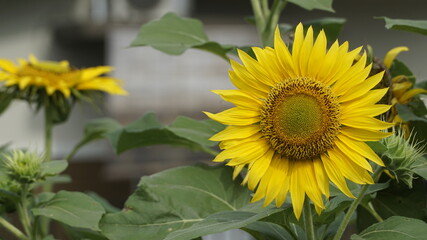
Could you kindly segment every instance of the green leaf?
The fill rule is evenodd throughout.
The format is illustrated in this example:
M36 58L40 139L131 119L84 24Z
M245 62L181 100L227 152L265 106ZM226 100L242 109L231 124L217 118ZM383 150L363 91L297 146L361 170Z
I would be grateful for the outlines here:
M44 162L41 167L42 175L43 176L55 176L59 174L65 170L68 166L68 162L65 160L53 160L55 161Z
M315 36L319 33L321 29L324 29L328 42L334 42L338 37L341 33L343 27L346 22L346 18L319 18L321 19L317 19L304 22L304 26L312 26L315 34L314 33Z
M375 209L382 218L385 219L392 216L402 216L420 219L426 219L426 214L425 210L426 202L426 198L423 181L419 179L414 179L413 184L413 188L409 189L404 183L398 183L395 181L391 181L389 187L381 191L377 192L376 197L372 200L372 204ZM369 226L376 221L373 217L366 214L364 218L358 217L358 229L361 230ZM386 175L384 178L388 178Z
M169 126L164 126L158 121L156 116L152 113L146 114L140 119L123 128L109 134L108 136L117 154L119 154L130 149L145 146L164 144L186 147L196 151L203 151L214 155L217 153L210 148L216 145L216 143L208 140L212 135L224 128L224 126L212 120L204 120L200 121L184 117L179 117Z
M418 240L416 239L422 240L426 238L427 234L427 224L421 220L398 216L394 216L389 218L382 222L373 225L366 229L358 235L352 235L351 238L353 240L404 240L408 239Z
M257 221L257 222L249 224L250 225L245 226L245 230L253 234L259 238L262 237L262 239L271 240L279 240L290 239L294 239L294 237L280 225L274 223L261 221ZM251 232L256 232L254 233Z
M420 157L414 162L412 166L411 166L413 171L417 174L425 179L427 179L427 158L425 157Z
M98 231L99 229L98 224L102 216L105 212L104 208L99 203L83 193L77 192L59 191L52 199L41 206L36 208L33 208L32 211L35 216L44 216L66 224L72 227L84 228Z
M240 185L241 179L232 180L232 168L223 166L210 167L199 165L171 169L146 177L142 177L137 190L126 202L124 210L120 213L106 214L101 221L100 226L102 233L110 239L120 239L135 240L144 239L157 240L164 239L169 233L189 227L194 224L202 221L210 215L216 213L226 211L236 211L248 204L250 197L250 191L245 187Z
M165 240L185 240L208 235L211 234L219 233L234 229L239 229L277 212L282 211L282 209L272 207L266 209L259 213L253 212L249 212L241 210L237 211L229 211L221 212L210 215L203 220L192 225L191 227L180 230L173 232L166 237Z
M381 19L385 20L386 25L384 26L388 29L400 30L417 33L425 35L427 35L427 21L425 20L419 20L399 19L393 19L386 17L377 17L377 19Z
M141 46L150 46L167 54L174 55L180 55L190 48L196 48L210 52L227 59L226 53L232 48L226 45L221 45L215 42L209 41L207 36L204 31L202 23L198 19L182 18L173 13L166 13L161 19L152 21L142 26L137 36L131 44L132 47Z
M121 210L111 204L110 202L96 193L94 192L88 192L87 194L100 204L103 206L107 213L113 213L118 212Z
M222 130L224 126L212 120L196 120L185 117L178 117L170 126L166 126L160 123L155 114L151 113L147 113L142 117L126 126L122 126L114 120L105 118L90 121L85 127L85 136L74 149L72 155L66 158L70 159L77 150L89 142L101 139L109 139L116 153L119 154L131 149L146 146L162 144L185 147L193 150L206 152L214 155L216 153L212 148L218 143L207 140L214 134Z
M399 116L400 116L401 119L407 122L412 121L418 121L427 122L427 119L423 117L420 117L414 114L408 106L401 104L397 104L395 105Z
M290 0L288 1L299 6L307 10L312 10L316 9L321 10L332 12L334 12L332 5L333 0Z

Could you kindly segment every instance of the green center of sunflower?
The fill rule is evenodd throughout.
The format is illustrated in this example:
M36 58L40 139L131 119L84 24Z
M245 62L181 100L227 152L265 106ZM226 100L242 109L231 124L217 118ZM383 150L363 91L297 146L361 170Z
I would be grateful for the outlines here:
M277 153L291 160L303 160L318 157L332 147L340 127L339 117L340 113L340 106L336 98L329 88L323 84L310 78L298 78L294 79L289 79L280 83L273 87L264 103L261 112L261 127L264 137L268 139Z

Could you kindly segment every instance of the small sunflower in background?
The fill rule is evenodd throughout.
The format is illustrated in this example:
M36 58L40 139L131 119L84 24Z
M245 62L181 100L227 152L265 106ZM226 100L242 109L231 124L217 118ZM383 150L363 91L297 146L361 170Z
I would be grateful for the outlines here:
M217 90L213 91L227 101L233 103L235 107L216 114L206 113L210 118L229 126L210 139L220 142L221 151L213 161L218 162L229 160L227 164L235 168L235 176L245 167L249 168L244 181L250 189L255 191L252 201L264 200L265 207L275 200L277 206L281 206L290 192L295 216L300 217L306 196L313 202L318 213L324 208L323 196L329 198L329 181L331 181L347 196L354 198L346 183L347 179L359 184L374 184L371 174L372 168L368 159L383 167L383 162L365 141L377 141L392 134L381 131L394 125L374 118L389 110L391 106L384 104L376 104L387 92L388 88L371 90L382 80L384 71L369 77L372 64L366 66L367 57L365 53L354 63L362 47L349 51L347 41L340 45L337 40L327 51L327 41L324 31L320 31L316 39L310 26L305 36L302 24L298 24L291 52L289 51L277 28L274 37L274 48L252 48L256 56L256 60L241 50L239 54L242 65L231 60L230 78L237 90Z
M78 69L71 67L69 61L62 61L58 62L50 61L39 61L35 56L30 55L29 60L19 59L17 65L12 61L5 59L0 59L0 81L5 83L0 89L0 93L3 99L20 99L25 100L32 104L35 103L38 110L41 106L53 108L61 115L66 118L71 108L71 105L77 100L82 100L92 102L97 92L103 92L111 94L125 95L128 93L121 87L121 80L103 75L112 72L112 67L106 66L101 66L88 68Z

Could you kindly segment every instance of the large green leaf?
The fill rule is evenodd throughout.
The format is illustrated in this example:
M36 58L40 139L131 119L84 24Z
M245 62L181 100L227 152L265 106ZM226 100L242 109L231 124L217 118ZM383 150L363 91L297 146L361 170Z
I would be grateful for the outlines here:
M160 123L154 113L147 113L142 117L126 126L122 126L114 120L108 119L99 119L91 121L85 126L85 135L74 150L73 154L81 147L88 143L102 138L109 139L116 153L119 154L131 149L146 146L164 144L189 148L193 150L206 152L212 154L217 154L212 148L218 143L207 140L214 134L222 130L224 126L212 120L196 120L186 117L178 117L171 125L167 126Z
M60 191L51 199L37 208L33 208L32 211L35 216L44 216L74 227L90 229L95 231L99 230L98 224L102 216L105 212L104 208L100 204L90 197L80 192L76 192Z
M224 126L212 120L204 120L200 121L185 117L179 117L169 126L165 126L161 124L153 113L148 113L138 120L126 126L107 135L111 142L115 151L119 154L130 149L139 147L152 145L165 144L186 147L196 151L202 151L213 154L217 153L210 148L216 145L216 143L208 140L211 136L224 128Z
M307 10L312 10L317 9L332 12L334 12L332 5L333 0L290 0L288 1L299 6Z
M274 207L270 207L265 209L260 212L243 211L246 209L240 209L237 211L229 211L221 212L214 214L210 215L203 220L192 225L191 227L176 231L168 235L164 240L183 240L194 239L194 238L217 233L224 232L228 230L237 229L245 227L248 225L277 212L281 211L283 210Z
M421 34L426 35L427 35L427 21L425 20L419 20L399 19L393 19L386 17L377 17L380 19L384 19L386 24L385 26L387 29L391 29L407 31Z
M426 239L427 233L427 224L421 220L398 216L394 216L389 218L382 222L373 225L366 229L358 235L352 235L351 239L354 240L422 240Z
M215 42L209 41L207 36L204 31L202 23L198 19L182 18L173 13L166 13L161 19L152 21L142 26L137 36L130 45L134 47L139 46L150 46L158 50L171 55L180 55L190 48L195 48L207 51L227 59L226 54L231 48L230 46L220 44Z
M194 224L202 221L210 215L216 213L226 211L236 211L248 204L250 197L250 191L245 187L240 185L241 179L232 180L232 168L223 166L211 167L199 165L175 168L142 178L135 193L131 195L125 204L125 207L121 213L106 214L101 221L100 226L102 233L110 239L119 239L136 240L143 239L158 240L163 239L172 232L189 227Z

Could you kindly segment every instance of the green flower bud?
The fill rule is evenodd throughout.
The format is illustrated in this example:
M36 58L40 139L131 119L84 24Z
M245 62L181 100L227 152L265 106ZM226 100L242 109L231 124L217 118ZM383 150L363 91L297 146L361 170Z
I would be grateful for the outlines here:
M29 184L37 181L42 178L42 164L44 160L44 157L32 152L20 150L16 150L4 156L4 166L7 174L11 179L16 181L20 183Z
M402 181L412 189L412 185L413 175L414 174L412 165L420 158L422 157L423 153L424 146L421 146L419 142L415 142L411 134L406 140L404 135L404 131L398 131L396 135L391 136L382 140L382 142L387 148L383 155L383 159L386 165L387 169L395 177L397 181Z

